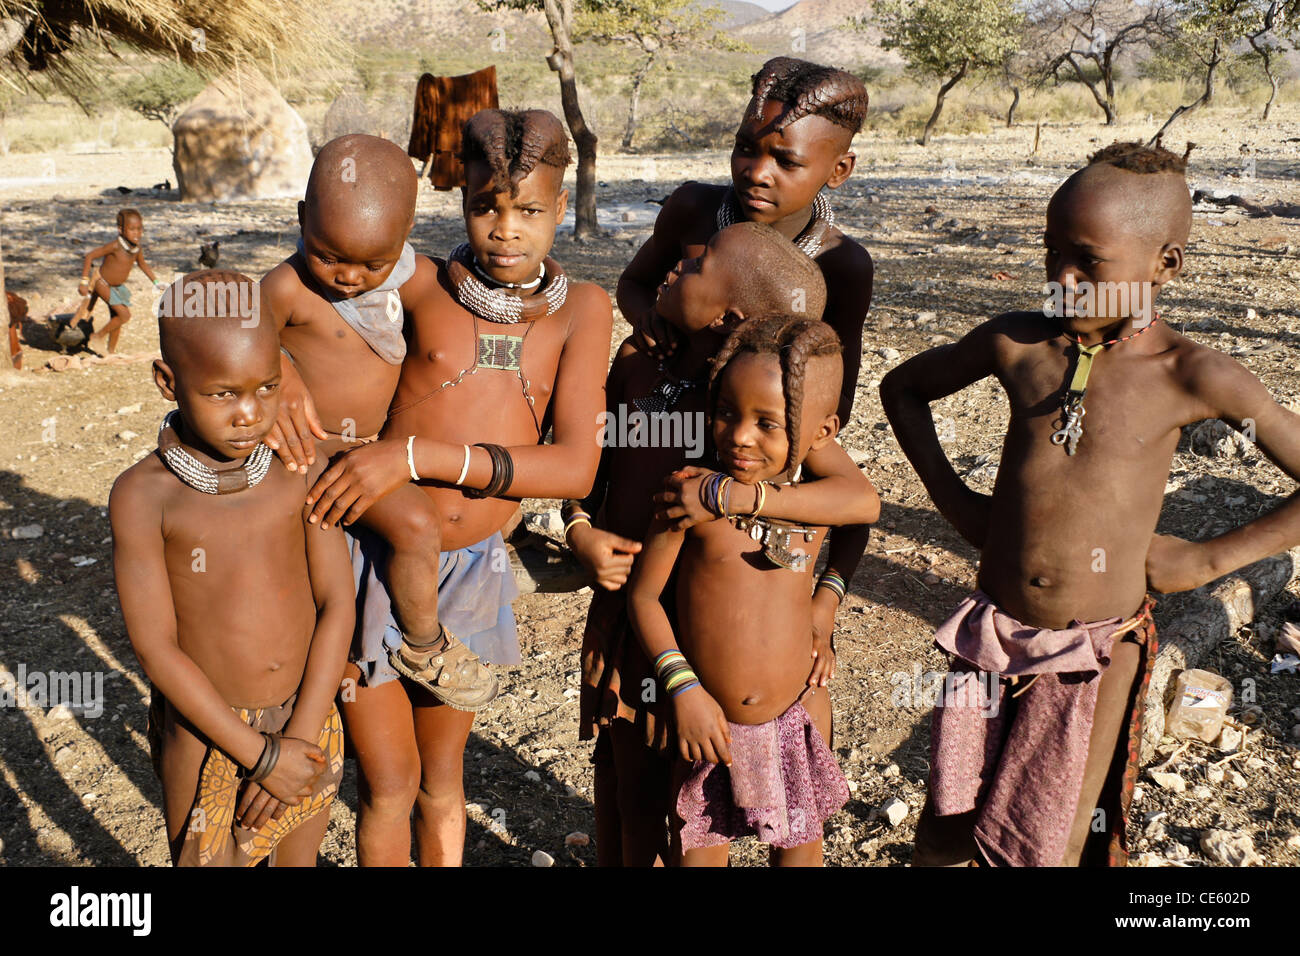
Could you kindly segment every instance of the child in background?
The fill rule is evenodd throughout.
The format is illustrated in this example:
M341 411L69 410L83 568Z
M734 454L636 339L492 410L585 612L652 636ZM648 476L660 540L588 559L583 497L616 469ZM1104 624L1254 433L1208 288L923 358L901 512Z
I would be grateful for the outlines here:
M811 571L825 528L793 526L762 517L766 496L799 479L800 466L810 452L832 443L839 427L835 409L841 387L840 345L828 325L804 317L781 315L751 320L736 330L718 354L709 385L713 440L721 471L705 485L704 499L724 520L701 523L684 532L673 531L657 517L630 580L629 614L665 698L670 699L680 761L674 776L673 846L683 866L725 866L731 839L752 834L771 845L775 866L821 865L823 822L848 801L848 786L829 748L831 715L828 693L806 679L813 643ZM878 501L869 488L842 506L856 511L848 520L868 524L878 515ZM660 601L675 580L676 627ZM740 485L753 492L744 499L734 493Z
M835 330L843 346L844 380L837 410L841 422L849 421L861 359L863 326L871 298L874 265L865 248L836 228L834 213L823 189L835 190L851 176L857 159L850 146L866 115L869 96L861 80L851 73L793 58L778 57L768 61L752 79L752 96L737 131L731 158L731 185L721 186L688 181L669 196L657 218L653 233L620 276L616 300L642 346L662 355L673 347L673 331L653 310L658 288L677 262L699 256L712 234L732 223L746 220L771 225L817 263L823 274L828 295L823 318Z
M92 316L96 301L103 299L110 310L110 322L98 331L87 330L87 348L92 348L95 337L102 337L107 339L107 350L110 354L116 352L122 326L130 320L130 292L126 285L133 266L138 266L158 289L162 284L145 259L142 245L143 231L142 217L136 209L121 209L117 216L118 237L112 241L87 253L83 259L83 269L78 291L83 296L90 296L86 315ZM98 277L91 286L92 268L96 259L102 259ZM93 318L88 318L85 324L93 325Z

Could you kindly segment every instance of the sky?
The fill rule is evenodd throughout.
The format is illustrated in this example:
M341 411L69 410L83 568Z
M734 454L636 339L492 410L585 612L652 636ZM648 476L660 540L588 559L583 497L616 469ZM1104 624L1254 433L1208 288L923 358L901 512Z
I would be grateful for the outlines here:
M770 11L781 11L793 5L796 0L748 0Z

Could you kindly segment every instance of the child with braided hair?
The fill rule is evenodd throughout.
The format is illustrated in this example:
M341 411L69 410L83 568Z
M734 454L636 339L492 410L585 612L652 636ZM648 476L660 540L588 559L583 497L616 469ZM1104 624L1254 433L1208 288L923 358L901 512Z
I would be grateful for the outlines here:
M606 442L595 486L587 500L566 504L566 540L576 556L591 572L596 585L583 635L579 738L597 737L594 752L597 865L645 866L668 859L670 739L663 699L647 700L645 685L654 675L628 623L625 585L659 502L676 530L718 517L695 508L700 484L712 471L684 467L704 460L707 375L710 363L735 327L747 319L799 305L807 319L819 320L826 298L825 284L816 265L771 227L745 220L714 234L700 256L677 264L659 291L655 311L682 333L683 346L661 362L626 340L615 358L606 383ZM836 442L810 453L806 468L820 478L767 496L762 515L794 521L836 524L876 517L858 506L863 491L875 498L868 480ZM834 674L833 620L844 590L836 585L851 578L863 550L832 547L824 586L818 588L814 632L806 676L808 684L823 688ZM654 497L670 472L677 478L695 475L690 492ZM639 421L640 436L630 425L624 442L619 424ZM676 441L656 441L673 426L677 425Z
M873 263L865 248L835 227L834 214L823 188L833 190L849 179L857 159L850 145L867 112L868 94L861 80L848 72L789 57L778 57L767 61L752 79L752 96L737 131L731 158L731 184L726 186L687 182L674 191L664 203L651 236L622 273L617 288L617 302L641 346L662 355L673 348L674 332L653 310L657 289L675 263L698 256L712 234L742 219L767 224L798 245L822 270L828 292L824 320L835 330L843 346L844 380L837 408L841 421L847 422L852 407L860 363L863 324L871 301Z
M750 834L771 845L775 866L821 865L823 822L848 801L848 787L829 748L831 714L828 693L806 679L813 640L811 568L826 528L797 526L762 517L766 497L798 479L808 454L832 444L838 429L837 405L842 373L839 342L829 326L805 316L773 315L749 320L736 329L716 356L708 392L714 448L720 470L704 488L711 508L723 518L676 532L663 517L654 520L629 584L629 615L664 696L670 700L679 757L673 773L672 849L682 866L724 866L731 839ZM856 496L854 520L872 521L878 503L868 485ZM661 600L674 580L676 622L671 621Z
M952 669L932 720L929 790L916 833L913 865L1070 866L1124 864L1127 815L1137 775L1144 700L1157 648L1149 593L1188 590L1300 542L1300 496L1293 495L1277 509L1215 539L1193 543L1155 533L1168 473L1183 426L1209 417L1252 426L1260 449L1294 478L1300 475L1300 417L1276 404L1259 381L1228 356L1186 338L1153 314L1155 296L1181 273L1193 214L1182 158L1159 146L1123 142L1101 150L1054 192L1045 211L1046 277L1053 295L1042 310L1004 313L970 331L961 341L916 355L887 374L880 387L883 406L902 447L940 511L980 553L978 588L939 629L934 643L953 655ZM936 435L929 404L991 376L1007 391L1010 419L993 494L977 494L959 478Z
M405 356L379 440L347 450L325 470L308 495L313 522L350 525L383 499L412 483L435 508L441 551L437 583L440 618L462 617L458 644L411 642L396 625L384 573L385 541L358 528L353 567L358 579L358 629L348 673L357 683L343 710L361 769L357 856L361 865L407 865L413 806L418 860L423 865L459 865L466 826L462 754L474 717L473 709L446 706L431 692L450 658L512 665L521 659L511 604L516 592L501 532L523 497L576 498L589 492L600 456L594 425L601 411L612 324L609 297L594 284L571 282L549 253L568 201L562 178L570 156L564 126L550 112L484 110L465 126L462 150L467 179L462 198L467 241L413 274L401 291L413 305L407 323ZM409 511L409 521L423 523L422 512Z

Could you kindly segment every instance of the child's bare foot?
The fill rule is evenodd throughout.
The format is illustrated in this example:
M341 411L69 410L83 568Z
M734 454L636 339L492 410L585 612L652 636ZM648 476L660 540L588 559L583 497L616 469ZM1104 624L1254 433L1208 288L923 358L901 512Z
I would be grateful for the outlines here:
M443 640L424 646L413 645L404 640L402 646L389 653L390 664L401 674L426 689L441 701L454 709L474 712L492 701L498 695L498 684L495 676L469 648L443 628Z

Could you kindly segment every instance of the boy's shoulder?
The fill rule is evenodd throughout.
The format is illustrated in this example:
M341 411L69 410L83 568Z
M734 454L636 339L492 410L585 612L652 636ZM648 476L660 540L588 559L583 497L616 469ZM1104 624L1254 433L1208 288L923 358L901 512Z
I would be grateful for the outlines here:
M171 474L155 452L151 452L121 473L115 481L109 496L110 513L119 514L124 508L134 514L146 509L157 511L176 480Z
M840 279L860 283L865 279L870 278L874 271L874 262L869 252L860 242L844 233L837 228L833 228L824 249L815 259L828 283Z
M665 200L656 224L673 227L694 223L706 218L711 227L723 198L730 187L726 185L709 184L696 181L687 181L675 189ZM710 227L710 234L715 231Z

